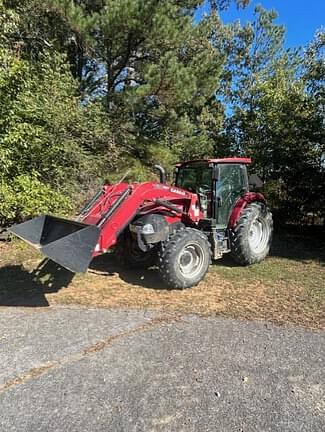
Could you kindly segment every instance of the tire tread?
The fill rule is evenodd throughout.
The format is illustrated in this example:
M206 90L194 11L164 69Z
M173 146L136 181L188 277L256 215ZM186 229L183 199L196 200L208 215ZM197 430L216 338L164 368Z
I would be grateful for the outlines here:
M174 255L177 254L178 246L187 238L199 238L207 252L209 256L208 259L209 265L211 262L211 246L205 234L198 229L186 227L171 234L166 241L162 243L160 248L158 251L158 257L159 271L162 278L168 287L181 289L196 285L203 279L208 269L208 267L204 270L204 274L200 278L200 279L192 284L185 280L181 281L173 269L172 263L174 262Z
M273 225L272 215L268 208L264 203L258 202L254 202L247 205L243 211L235 227L230 231L231 253L234 260L241 265L248 265L262 261L266 256L268 254L272 237ZM270 238L267 247L263 253L258 256L251 253L247 243L247 227L256 212L264 213L264 218L268 220L270 232Z

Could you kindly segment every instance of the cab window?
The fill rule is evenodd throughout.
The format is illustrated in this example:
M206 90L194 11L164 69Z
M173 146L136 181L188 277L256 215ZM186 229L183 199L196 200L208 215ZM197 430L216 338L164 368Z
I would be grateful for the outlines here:
M205 163L203 164L193 163L180 168L179 169L176 180L176 186L191 191L189 192L199 193L202 191L211 191L212 183L212 169L209 165Z
M233 207L238 199L244 191L245 183L243 176L243 171L240 164L219 164L219 175L218 180L216 186L216 196L219 203L218 210L217 223L225 227L228 225L229 218L232 211Z

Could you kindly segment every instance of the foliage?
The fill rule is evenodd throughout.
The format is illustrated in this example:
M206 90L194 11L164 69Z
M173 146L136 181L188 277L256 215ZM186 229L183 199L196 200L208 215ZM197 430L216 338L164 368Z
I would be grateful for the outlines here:
M193 147L193 139L200 136L198 124L204 129L204 107L207 99L214 94L221 68L222 58L219 52L213 45L209 37L216 23L215 18L210 17L193 26L193 11L202 1L182 1L168 0L163 2L134 0L110 0L88 7L63 0L51 1L52 6L66 16L72 29L76 29L80 37L88 48L91 58L85 69L84 85L90 97L103 94L106 108L118 141L124 149L126 158L150 159L149 150L153 145L180 156L186 149ZM201 139L197 146L201 153L209 153L211 146Z
M43 209L59 209L58 202L61 195L62 210L66 209L67 197L82 189L87 190L92 183L100 181L107 169L114 168L118 151L112 137L109 121L104 110L98 102L83 106L77 94L78 85L72 76L63 54L44 50L38 57L37 61L31 61L21 57L18 48L7 49L8 34L12 34L20 18L12 12L2 9L1 19L5 24L9 15L12 19L11 25L4 25L1 35L0 56L0 161L2 168L0 175L3 193L6 202L2 204L3 211L0 216L3 221L21 219L30 214L32 206L27 203L33 202L34 214ZM30 196L26 195L26 200L22 199L23 195L15 185L21 185L20 178L33 179L37 178L30 183L32 190L39 192L39 204ZM25 210L21 210L17 203L20 199L26 206ZM48 206L53 197L53 206ZM13 203L10 208L9 202Z
M69 199L63 196L48 185L41 182L37 179L36 175L19 175L10 183L0 182L0 224L8 224L18 220L24 220L40 214L51 213L64 215L71 210L71 205Z
M75 86L61 58L44 55L41 62L34 66L23 60L13 57L2 49L0 53L0 62L6 66L0 69L0 90L2 94L0 112L0 160L3 168L0 175L2 181L9 184L22 174L36 173L42 184L48 185L64 195L69 195L81 188L88 188L94 177L100 177L106 169L114 167L114 161L110 158L118 153L112 141L108 122L100 107L95 104L83 108L75 94ZM40 194L40 200L44 198L44 194Z
M325 151L324 136L324 104L321 100L321 66L324 60L319 58L320 36L317 43L313 43L305 56L302 50L285 50L283 44L284 28L274 23L277 13L257 7L254 22L238 29L228 61L224 76L228 79L225 96L231 108L231 112L225 123L234 150L253 157L255 169L266 183L266 190L272 192L274 206L278 211L282 220L299 221L304 213L310 211L324 211L324 174L320 166L321 158ZM275 188L278 193L274 195Z
M1 107L2 150L7 154L11 154L11 159L5 164L7 176L15 176L19 172L28 172L32 170L37 170L45 180L52 183L66 181L78 174L83 167L83 158L89 150L94 155L100 150L114 151L107 120L103 126L105 119L98 106L94 104L84 108L80 104L79 100L75 96L75 87L62 58L44 55L41 62L34 66L29 65L26 61L14 59L8 60L2 74L0 83L3 96ZM96 140L89 131L96 132ZM3 62L5 57L0 54L0 58Z
M254 21L243 26L238 23L223 24L219 12L231 4L231 0L95 0L0 0L0 161L2 168L0 175L2 196L6 196L1 216L5 221L26 217L30 210L26 202L26 213L16 208L18 189L13 185L23 176L39 183L31 185L32 190L39 189L40 205L47 205L42 189L61 195L62 209L66 209L66 196L78 202L102 180L116 181L125 176L129 180L142 181L155 178L153 164L165 165L170 175L176 161L215 155L224 156L235 154L252 156L257 173L265 180L273 205L284 216L299 220L303 212L323 207L324 193L324 33L320 31L306 49L286 50L284 46L285 27L275 24L276 12L256 7ZM209 12L198 22L194 21L194 13L204 4L210 4ZM248 0L236 0L237 8L248 6Z

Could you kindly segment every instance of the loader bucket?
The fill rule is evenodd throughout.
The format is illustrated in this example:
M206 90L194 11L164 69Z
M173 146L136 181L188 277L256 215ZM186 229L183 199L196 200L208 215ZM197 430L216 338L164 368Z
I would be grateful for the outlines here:
M94 249L98 241L100 230L96 225L90 225L46 215L44 215L14 226L10 228L11 232L41 251L46 256L60 265L73 272L85 272L87 269L92 259Z

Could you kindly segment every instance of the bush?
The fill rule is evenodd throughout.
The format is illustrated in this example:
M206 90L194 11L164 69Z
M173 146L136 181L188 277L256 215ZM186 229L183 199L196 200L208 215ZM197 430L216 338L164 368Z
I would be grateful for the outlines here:
M66 215L70 211L72 207L68 198L47 185L38 180L35 176L24 175L20 175L9 184L2 182L0 184L0 225L9 225L13 223L20 222L38 215L46 213L53 213L62 215Z
M87 193L88 189L101 182L105 174L115 168L118 158L118 149L113 141L107 114L99 103L82 104L77 94L78 83L74 80L64 57L58 54L52 56L47 53L42 54L37 65L16 57L14 52L0 46L0 92L2 97L0 103L0 226L25 219L44 212L64 213L71 208L67 197L81 196L80 201Z

